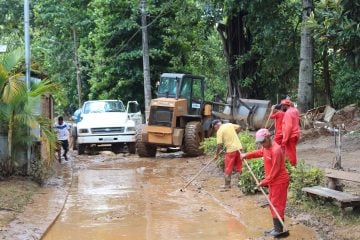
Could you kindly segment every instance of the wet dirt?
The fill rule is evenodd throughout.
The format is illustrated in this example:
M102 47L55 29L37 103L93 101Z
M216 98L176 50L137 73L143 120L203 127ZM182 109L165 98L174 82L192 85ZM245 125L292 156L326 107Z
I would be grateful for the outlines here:
M70 165L56 165L57 176L50 179L44 186L34 193L31 203L25 207L25 211L15 215L15 218L5 226L0 229L0 239L5 240L17 240L40 239L49 226L50 223L54 220L61 210L65 201L67 194L67 185L69 185L71 178L71 174Z
M272 227L272 219L268 209L260 207L258 202L265 201L259 196L244 196L235 185L230 191L220 192L218 187L223 183L223 174L211 163L183 192L179 191L204 165L208 160L206 156L195 158L184 158L178 153L159 153L155 159L140 158L134 155L120 154L116 155L104 151L100 155L73 157L72 161L73 175L71 187L62 212L43 238L45 240L78 239L100 239L104 240L117 239L145 239L150 240L177 239L264 239L263 231ZM287 239L317 239L316 233L310 228L286 218L285 223L291 234Z
M297 146L297 151L298 159L304 161L306 164L322 168L332 168L335 161L335 141L334 136L321 136L301 142ZM341 149L341 164L344 169L347 170L360 172L360 164L359 160L360 152L360 137L357 135L345 134L347 135L342 136Z

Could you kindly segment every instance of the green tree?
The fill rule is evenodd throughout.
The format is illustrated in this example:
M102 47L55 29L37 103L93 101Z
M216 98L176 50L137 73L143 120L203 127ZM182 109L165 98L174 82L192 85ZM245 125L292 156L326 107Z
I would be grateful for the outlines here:
M360 38L358 29L358 25L360 21L360 5L353 1L344 0L340 1L332 0L327 1L319 1L315 2L315 14L311 16L307 24L313 31L317 51L316 62L318 63L315 69L316 79L317 96L316 101L318 105L326 103L332 105L337 108L339 108L351 103L360 103L360 94L359 87L360 82L359 67L360 51L359 44ZM324 92L326 97L324 98Z
M39 71L46 72L51 81L59 83L62 87L55 96L57 107L57 111L62 112L61 114L69 114L79 107L78 104L77 75L78 66L80 67L81 74L80 79L82 88L80 89L82 94L81 98L87 99L88 89L87 79L86 70L89 65L86 61L84 61L81 48L83 48L82 42L85 41L89 33L92 29L93 24L88 13L88 4L92 1L88 0L71 1L67 0L62 1L48 0L38 0L33 6L32 10L33 14L32 37L32 52L35 60L40 63L37 67ZM79 54L78 57L79 61L79 65L76 65L75 54L78 50ZM74 39L74 31L77 35L77 39ZM77 50L74 46L78 46Z
M7 144L8 148L7 151L8 155L1 163L1 170L3 175L10 175L14 173L17 163L16 152L26 149L27 146L31 146L34 142L34 136L23 134L27 132L29 128L34 128L39 126L43 134L48 140L49 145L47 149L50 151L54 151L56 141L56 137L51 128L51 120L35 114L33 111L33 105L37 102L42 94L50 91L56 89L56 85L46 81L32 85L30 91L26 90L26 85L23 79L22 68L21 63L23 59L24 53L22 49L18 49L7 54L1 58L0 65L0 117L2 125L0 126L7 134Z
M275 101L280 97L297 94L297 83L298 55L299 43L297 39L299 35L299 15L300 3L292 1L252 1L216 0L208 1L204 1L204 10L207 21L210 25L216 25L223 43L224 56L227 60L228 81L229 91L231 95L238 95L248 98L258 98L262 99L267 98Z

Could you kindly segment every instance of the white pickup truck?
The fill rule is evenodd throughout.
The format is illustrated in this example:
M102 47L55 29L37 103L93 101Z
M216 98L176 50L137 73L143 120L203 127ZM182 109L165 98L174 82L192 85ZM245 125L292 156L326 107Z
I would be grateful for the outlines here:
M88 101L84 103L81 109L80 121L76 125L76 138L78 153L80 155L85 153L86 148L95 145L99 147L107 147L111 146L111 150L115 153L119 153L125 145L130 153L135 153L135 139L136 127L141 125L142 121L142 116L136 101L132 101L128 102L126 110L122 101L118 100L95 100L91 101Z

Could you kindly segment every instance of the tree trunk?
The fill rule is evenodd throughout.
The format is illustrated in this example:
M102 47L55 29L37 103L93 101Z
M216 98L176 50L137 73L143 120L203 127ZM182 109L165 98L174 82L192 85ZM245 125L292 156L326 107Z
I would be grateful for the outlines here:
M331 81L330 76L329 63L327 51L329 49L325 48L323 52L323 75L325 90L326 104L332 106L331 95Z
M10 114L11 114L8 125L8 134L7 138L8 150L8 155L6 159L5 158L5 163L3 167L4 172L5 170L5 175L10 176L13 172L13 157L14 159L13 152L13 136L14 122L14 118L15 112L13 109Z
M313 90L314 86L313 81L313 43L310 30L306 26L306 22L309 17L311 12L312 12L313 8L312 0L303 0L302 26L301 33L301 40L300 59L299 76L298 99L298 108L301 113L307 112L306 111L313 108Z
M152 98L151 95L151 89L150 68L149 59L148 38L147 25L146 16L145 5L146 1L145 0L141 0L141 15L142 35L143 56L144 80L144 87L145 107L145 118L147 123L147 119L148 121L150 110L150 102Z
M243 55L249 51L251 47L251 35L246 29L243 18L247 13L244 11L239 11L238 13L233 15L229 16L228 20L226 24L218 23L217 25L217 29L220 35L223 44L224 54L227 60L228 68L228 93L229 97L240 97L247 98L249 94L249 89L241 87L241 81L243 80L253 72L253 65L250 60L242 64L238 64L237 61L238 57Z

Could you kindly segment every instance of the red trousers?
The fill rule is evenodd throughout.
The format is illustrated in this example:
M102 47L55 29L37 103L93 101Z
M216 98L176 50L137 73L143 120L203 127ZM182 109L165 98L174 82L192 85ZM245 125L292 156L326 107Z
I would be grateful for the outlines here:
M283 184L269 185L269 199L279 214L282 219L284 219L284 214L286 206L287 195L287 191L289 183L281 183ZM273 218L277 218L276 214L275 213L271 206L270 207L271 213Z
M275 135L273 140L278 144L281 146L283 136L281 135Z
M225 158L224 163L225 164L224 171L225 174L231 174L234 168L237 172L241 172L242 170L242 163L240 153L239 151L233 151L235 152L230 152L225 154Z
M297 162L296 147L299 137L290 137L285 146L285 156L288 157L289 160L291 165L295 167Z

